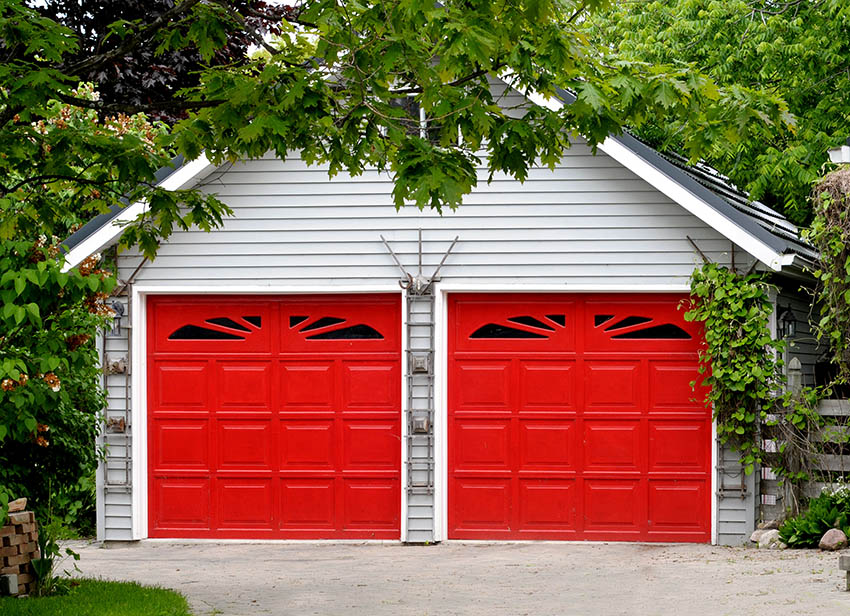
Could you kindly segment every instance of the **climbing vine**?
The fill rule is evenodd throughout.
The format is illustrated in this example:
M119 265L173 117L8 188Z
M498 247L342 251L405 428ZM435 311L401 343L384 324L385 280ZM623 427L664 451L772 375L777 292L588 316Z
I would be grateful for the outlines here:
M827 173L814 189L812 202L815 215L810 228L806 231L805 236L814 246L820 254L819 267L813 272L818 284L815 301L820 316L815 325L815 332L819 340L828 344L831 360L835 370L836 383L843 385L850 383L850 168L843 168Z
M761 423L775 403L775 394L780 383L782 342L772 340L768 323L773 309L769 296L769 287L760 274L740 274L716 263L708 263L694 271L691 280L691 296L685 320L703 322L705 343L699 354L702 384L708 385L705 402L712 407L720 441L729 444L741 453L741 461L748 475L761 459L759 432Z

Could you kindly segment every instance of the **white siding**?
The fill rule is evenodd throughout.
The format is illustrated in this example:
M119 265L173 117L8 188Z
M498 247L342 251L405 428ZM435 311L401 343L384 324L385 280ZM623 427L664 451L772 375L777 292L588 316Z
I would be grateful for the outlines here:
M454 236L461 238L442 271L443 280L455 283L492 283L509 285L520 279L529 284L586 285L685 284L699 258L685 236L690 236L710 258L727 262L730 242L605 155L594 156L585 145L575 144L555 170L534 169L524 184L499 175L488 185L483 171L480 185L459 209L438 214L408 206L396 212L391 197L392 184L389 176L371 170L356 178L339 176L329 180L324 169L312 169L296 158L283 162L270 158L232 165L207 179L204 189L218 194L235 211L220 230L176 232L161 249L157 259L143 268L136 281L148 285L208 285L257 284L280 287L299 285L325 286L395 282L399 273L379 236L385 235L406 266L413 267L417 259L417 229L423 228L426 273L436 265ZM139 260L129 254L123 260L122 276L128 276Z

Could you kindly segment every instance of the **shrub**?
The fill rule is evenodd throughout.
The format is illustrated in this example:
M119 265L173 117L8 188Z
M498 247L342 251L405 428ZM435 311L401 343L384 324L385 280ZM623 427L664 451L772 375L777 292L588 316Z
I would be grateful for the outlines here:
M808 504L808 508L804 513L786 520L779 529L780 537L789 547L800 548L817 547L821 538L826 531L832 528L838 528L850 537L850 485L843 485L835 489L826 489L817 497L810 500Z

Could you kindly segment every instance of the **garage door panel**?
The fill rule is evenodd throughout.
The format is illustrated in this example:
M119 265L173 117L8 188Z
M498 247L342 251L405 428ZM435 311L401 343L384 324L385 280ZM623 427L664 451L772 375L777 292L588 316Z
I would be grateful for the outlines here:
M709 427L706 421L701 421L650 421L648 425L650 442L649 453L649 472L707 472L709 458L707 447Z
M262 297L152 297L148 299L149 479L151 537L392 539L399 537L401 509L401 330L400 295L363 295Z
M641 445L642 441L641 426L639 421L614 420L610 421L586 420L584 424L584 471L641 472Z
M399 511L397 504L400 497L399 481L392 479L387 480L373 479L345 479L344 483L343 502L344 509L343 520L345 529L372 529L392 530L397 528L399 523Z
M190 299L156 298L156 303L160 308L152 316L152 341L158 351L173 353L208 353L212 350L218 355L269 352L271 347L270 329L268 325L272 317L272 303L256 301L247 306L244 301L231 298L194 298Z
M511 374L511 361L505 360L479 361L458 361L455 366L458 373L457 386L455 390L455 407L457 411L505 411L510 409L511 403L509 397Z
M639 480L610 479L612 480L584 479L584 509L585 515L584 526L587 531L613 531L640 532L641 519L645 519L645 507L643 507L643 491Z
M661 533L667 532L672 533L704 533L708 531L709 520L704 511L703 502L706 497L706 481L684 481L680 480L664 481L652 481L648 483L649 491L649 516L650 532Z
M271 478L266 479L220 478L217 482L218 519L220 528L227 529L264 529L271 530L274 508L273 503L274 499Z
M335 491L333 478L312 478L308 479L281 479L281 502L279 512L280 524L282 528L305 531L326 531L335 529Z
M540 421L524 420L519 424L519 459L519 470L541 470L568 471L576 469L576 420L544 420Z
M397 422L345 420L343 424L344 444L344 459L343 470L370 469L395 469L400 463L400 444L398 436L400 431Z
M519 495L520 511L518 528L522 530L537 530L574 531L576 527L576 489L574 480L520 480L519 485Z
M646 353L693 352L701 335L698 324L684 321L677 300L641 300L630 298L626 300L608 301L588 301L585 305L587 320L585 331L585 350L590 351L603 351L623 353Z
M458 478L454 481L450 506L452 510L455 528L460 531L471 530L484 530L509 531L511 527L511 479L462 479Z
M335 436L334 423L332 419L323 420L285 421L280 423L280 449L281 455L280 464L281 468L294 469L335 469Z
M152 461L154 469L181 469L204 470L209 469L209 423L205 420L197 420L163 419L151 421L151 431L149 438L154 440L156 456Z
M164 361L154 362L152 379L156 382L154 402L155 412L171 411L207 413L210 409L209 400L209 369L208 362L202 361L184 361Z
M621 413L629 411L639 412L641 407L641 367L640 362L604 361L586 361L585 366L585 407L586 411Z
M272 445L274 441L271 421L221 420L220 418L217 422L217 450L219 454L218 465L219 470L256 469L272 470Z
M575 376L576 370L575 361L544 361L523 360L519 361L519 411L545 412L550 411L557 412L574 411L576 401L575 394Z
M335 398L336 379L334 362L325 360L319 361L294 360L280 363L280 389L281 409L288 412L311 411L333 411Z
M508 469L510 465L509 447L510 443L510 420L484 420L466 419L456 420L453 429L455 440L454 450L455 454L455 466L458 470L499 469Z
M154 477L150 497L153 505L152 509L155 513L152 520L152 530L166 529L171 530L187 529L200 530L210 529L210 480L200 478L166 478Z
M381 411L398 409L400 405L400 365L396 362L386 362L348 361L343 363L343 374L344 388L343 409L347 411Z
M240 411L245 410L253 412L264 411L270 412L272 408L271 397L271 362L219 362L217 366L217 381L216 388L219 408L228 411Z
M650 412L690 412L703 415L705 408L704 400L707 389L699 386L695 389L691 386L691 382L700 383L702 378L695 361L686 362L669 362L649 361L650 389Z

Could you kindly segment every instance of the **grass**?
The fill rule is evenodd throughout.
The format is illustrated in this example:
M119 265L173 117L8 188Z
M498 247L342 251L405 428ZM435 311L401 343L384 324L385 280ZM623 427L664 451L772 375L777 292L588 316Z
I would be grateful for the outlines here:
M115 582L86 579L82 579L67 595L39 598L23 598L9 597L0 599L0 613L4 616L188 616L192 615L185 597L172 590L142 586L132 582Z

